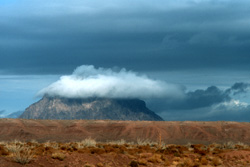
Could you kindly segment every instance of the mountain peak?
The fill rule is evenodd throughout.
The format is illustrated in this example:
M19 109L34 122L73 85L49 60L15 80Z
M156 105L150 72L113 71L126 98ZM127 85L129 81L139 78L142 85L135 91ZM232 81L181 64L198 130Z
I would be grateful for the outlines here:
M25 111L19 118L32 119L95 119L104 120L108 119L113 120L141 120L158 121L162 121L163 119L152 111L147 108L145 102L141 100L137 99L130 99L108 98L99 98L95 97L87 98L73 98L53 97L45 95L40 101L35 103L28 107Z

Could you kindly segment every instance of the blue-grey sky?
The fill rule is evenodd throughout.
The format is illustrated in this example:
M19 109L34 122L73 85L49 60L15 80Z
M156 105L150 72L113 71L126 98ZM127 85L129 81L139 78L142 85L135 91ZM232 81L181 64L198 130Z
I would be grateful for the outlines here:
M249 110L248 84L250 79L250 2L246 0L161 0L157 1L149 0L122 0L116 1L88 0L84 1L78 0L55 0L51 1L33 0L1 0L0 5L0 111L7 113L23 110L31 104L40 99L35 97L40 90L58 80L61 75L71 75L76 68L82 65L93 65L97 68L125 68L141 75L147 75L150 79L158 80L181 87L185 98L181 100L169 97L145 98L150 108L155 111L167 120L223 120L250 121L247 117ZM232 93L225 95L225 91L230 88L236 83L244 87L244 91L236 94ZM210 101L216 97L221 100ZM205 105L196 105L192 103L199 103ZM181 104L182 108L176 107Z

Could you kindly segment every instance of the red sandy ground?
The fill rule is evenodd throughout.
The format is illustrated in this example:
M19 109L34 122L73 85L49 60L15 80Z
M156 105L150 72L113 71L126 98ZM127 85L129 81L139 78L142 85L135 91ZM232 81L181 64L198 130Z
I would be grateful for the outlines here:
M14 119L0 119L0 141L6 141L0 145L2 148L2 154L0 148L0 167L17 167L21 166L34 167L52 167L56 166L63 167L130 167L161 167L165 166L178 167L203 167L207 166L236 167L250 167L250 147L245 145L244 146L234 146L234 148L225 148L225 145L215 146L208 144L217 143L225 143L229 141L237 142L250 143L250 123L226 122L194 122L190 121L180 122L171 122L131 121L71 120L36 120ZM39 143L32 143L36 146L31 150L34 154L32 160L28 164L22 165L14 160L14 156L12 152L4 153L6 150L5 144L16 139L27 142L35 139L37 142L56 141L59 145L57 150ZM75 142L89 137L100 142L123 139L127 141L135 141L138 139L148 139L152 141L158 142L159 145L152 146L126 145L120 145L100 144L95 147L91 147L80 149L72 149ZM178 145L159 147L160 138L162 143L171 144L185 144L189 143L198 145L186 146ZM51 156L56 152L59 152L66 156L61 160ZM206 146L198 144L206 144Z
M228 122L221 121L217 122L200 122L192 121L176 122L160 121L156 122L152 121L113 121L105 120L107 121L97 120L37 120L15 119L0 119L0 141L10 141L15 139L23 141L29 141L34 139L40 142L50 141L67 142L79 141L85 138L90 137L98 141L118 140L123 139L127 141L135 141L138 139L149 139L156 142L160 134L161 135L162 141L169 144L180 144L195 143L199 144L224 143L229 141L238 142L242 142L250 145L250 123Z
M15 156L12 152L5 154L0 154L0 167L19 167L23 166L32 167L52 167L56 166L61 167L146 167L144 166L153 167L162 167L166 166L175 167L203 167L207 166L234 167L250 167L250 147L246 148L230 149L223 148L217 149L212 145L208 146L200 145L183 146L175 145L168 145L167 147L151 146L147 145L145 146L131 145L125 144L121 145L99 144L93 147L78 148L74 147L75 143L59 143L59 148L54 148L37 143L26 143L25 146L35 146L31 148L34 155L29 163L22 165L14 160ZM65 157L61 159L53 157L53 153L62 153ZM0 153L4 149L7 144L1 144Z

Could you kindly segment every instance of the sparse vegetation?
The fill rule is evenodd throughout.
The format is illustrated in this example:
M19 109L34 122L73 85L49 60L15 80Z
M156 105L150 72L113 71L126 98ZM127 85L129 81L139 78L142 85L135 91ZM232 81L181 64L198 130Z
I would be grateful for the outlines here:
M139 165L137 161L132 160L129 165L131 166L129 167L138 167Z
M222 163L221 159L217 157L214 157L212 160L212 164L215 166L221 165Z
M208 163L208 159L207 161L206 157L201 157L200 163L202 164L200 165L207 165Z
M112 145L119 145L130 144L132 143L127 143L124 139L120 139L122 140L112 141L107 142Z
M26 164L30 162L33 158L34 154L32 152L30 148L26 147L22 148L21 150L14 153L13 152L13 157L14 161L15 161L21 164Z
M82 142L77 142L77 147L80 148L91 147L95 147L96 145L96 141L95 140L90 138L87 138L81 141Z
M61 161L63 161L65 158L66 157L65 154L58 152L54 153L53 152L52 157L53 159L57 159Z
M156 146L157 144L157 142L150 141L149 139L143 139L145 140L141 139L138 138L137 141L137 145L142 146L147 145L152 146Z
M217 144L205 145L199 144L177 145L166 145L163 141L153 142L149 140L142 140L138 139L136 143L128 142L124 140L101 142L97 142L93 139L87 138L79 142L60 143L47 141L49 142L41 143L35 141L25 142L17 141L17 140L10 142L0 142L0 158L6 158L21 164L35 163L36 159L43 157L47 157L48 160L39 163L44 163L48 161L48 163L67 163L70 161L70 157L75 155L89 157L98 157L103 160L101 161L97 158L96 162L90 162L88 158L83 161L79 158L79 164L84 163L80 166L98 167L129 166L133 167L146 166L158 167L165 166L190 167L201 166L224 166L226 167L238 165L245 166L250 166L250 146L243 143L237 143L229 142L222 144ZM235 151L241 151L239 155L235 154ZM230 156L230 151L234 151L234 153ZM50 162L49 158L54 160ZM45 164L40 166L46 166Z
M1 144L0 146L0 156L4 156L9 155L9 153Z
M8 152L15 162L17 162L21 164L26 164L30 162L33 158L34 154L32 150L35 147L31 145L29 145L26 143L15 140L15 141L8 143L7 142L4 146L8 151Z

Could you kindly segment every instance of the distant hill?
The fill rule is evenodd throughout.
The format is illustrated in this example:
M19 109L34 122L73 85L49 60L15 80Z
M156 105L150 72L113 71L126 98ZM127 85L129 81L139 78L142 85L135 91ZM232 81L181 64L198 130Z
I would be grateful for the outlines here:
M0 113L0 118L19 118L19 116L25 111L19 111L13 112L9 114L4 114L5 112L5 110L1 110Z
M7 118L17 118L25 111L17 111L15 112L14 112L4 117Z
M163 119L152 111L147 108L145 102L141 100L137 99L122 99L100 98L68 98L54 97L44 96L41 100L33 104L27 108L19 118L32 119L80 119L103 120L141 120L158 121L162 121Z
M220 143L235 142L233 143L241 142L246 144L250 144L250 123L236 122L227 122L223 121L213 122L187 121L129 121L97 120L45 120L23 119L0 119L0 141L11 141L15 140L27 141L36 140L40 142L52 141L61 142L69 142L80 141L89 137L98 141L111 141L125 139L123 140L136 142L138 139L150 141L159 141L159 135L161 135L162 142L169 144L185 144L189 143L196 144L205 144Z

